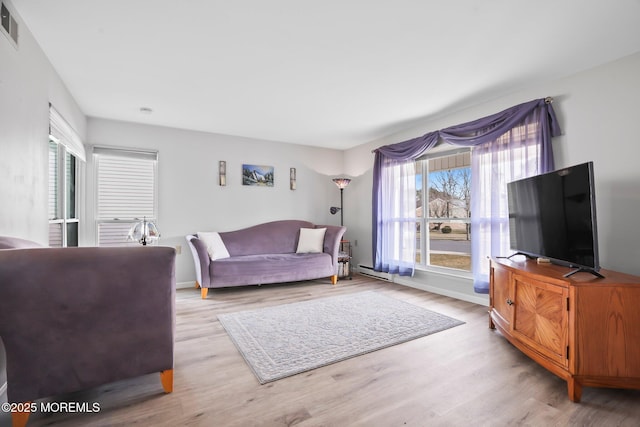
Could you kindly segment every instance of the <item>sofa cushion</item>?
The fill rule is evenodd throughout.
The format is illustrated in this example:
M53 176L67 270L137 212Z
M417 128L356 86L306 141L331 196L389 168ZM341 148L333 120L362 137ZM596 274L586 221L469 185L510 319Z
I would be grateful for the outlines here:
M214 260L228 258L230 255L225 245L220 236L218 232L198 232L197 234L198 238L204 242L207 248L207 251L211 260Z
M307 228L301 228L296 253L319 253L323 252L324 243L324 239L326 231L326 228L317 228L313 229Z
M306 253L302 254L289 253L285 254L272 254L237 256L220 260L212 261L210 265L211 284L218 286L230 286L244 284L262 284L308 280L320 277L327 277L334 274L333 262L330 254L324 253Z

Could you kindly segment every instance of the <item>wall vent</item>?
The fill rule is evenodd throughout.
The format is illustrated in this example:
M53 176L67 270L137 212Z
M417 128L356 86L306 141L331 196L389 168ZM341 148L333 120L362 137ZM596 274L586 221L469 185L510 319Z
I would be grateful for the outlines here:
M18 38L19 34L18 27L18 23L14 16L16 16L7 6L3 1L0 7L1 26L3 32L7 36L16 49L18 46Z
M394 276L388 273L380 272L375 271L372 266L367 266L359 263L358 268L360 274L378 279L387 281L392 282Z

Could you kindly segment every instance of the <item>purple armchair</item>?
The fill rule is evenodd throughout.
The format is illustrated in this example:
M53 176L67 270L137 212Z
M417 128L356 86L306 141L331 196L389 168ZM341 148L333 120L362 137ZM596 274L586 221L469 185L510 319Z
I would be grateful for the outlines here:
M7 396L10 403L30 402L37 399L90 388L119 380L157 372L161 373L161 382L165 392L171 392L173 385L173 355L175 312L175 249L167 247L71 248L46 248L25 240L0 236L0 334L6 350ZM14 426L25 425L30 413L12 413Z

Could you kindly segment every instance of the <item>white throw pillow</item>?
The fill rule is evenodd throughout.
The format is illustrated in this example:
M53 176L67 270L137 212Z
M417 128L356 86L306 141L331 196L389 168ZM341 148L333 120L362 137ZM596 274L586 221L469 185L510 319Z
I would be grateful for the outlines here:
M227 249L218 232L198 232L197 234L198 238L202 240L205 244L209 255L212 260L222 259L231 257Z
M296 253L322 253L323 251L324 239L326 228L311 229L307 228L300 228L300 234L297 248Z

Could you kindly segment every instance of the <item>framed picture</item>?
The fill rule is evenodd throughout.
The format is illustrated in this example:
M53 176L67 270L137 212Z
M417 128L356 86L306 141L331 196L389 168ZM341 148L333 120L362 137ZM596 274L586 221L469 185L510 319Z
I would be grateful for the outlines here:
M242 179L243 185L273 187L274 183L274 167L272 166L257 165L243 164L242 167L243 181Z

